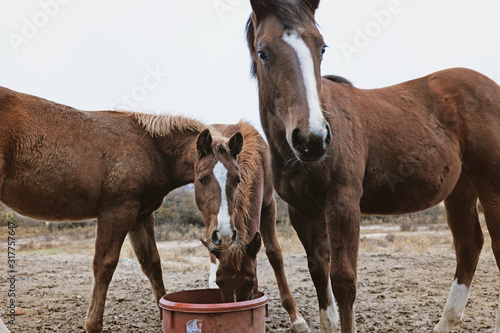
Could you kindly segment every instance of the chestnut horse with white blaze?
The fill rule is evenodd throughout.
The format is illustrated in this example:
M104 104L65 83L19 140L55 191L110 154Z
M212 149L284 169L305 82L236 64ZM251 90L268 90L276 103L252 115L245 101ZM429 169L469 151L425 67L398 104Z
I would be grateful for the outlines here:
M364 90L355 88L345 79L335 76L320 77L320 64L326 46L313 18L320 0L250 0L253 11L247 25L247 39L258 87L261 123L271 149L273 178L276 191L289 205L290 218L307 253L310 273L316 288L319 306L321 332L332 332L340 321L342 333L355 332L353 308L356 295L357 265L361 214L402 214L426 209L444 200L448 221L454 240L457 263L454 280L441 319L434 328L434 332L448 332L462 317L483 242L483 236L478 218L477 199L482 203L496 261L500 265L500 86L485 76L468 69L449 69L387 88ZM500 315L498 311L495 332L500 332Z
M45 220L61 221L97 218L97 230L93 265L94 285L86 322L87 332L103 332L103 313L107 290L119 258L120 249L127 233L143 271L150 281L156 302L165 294L159 257L154 236L154 212L162 203L164 197L169 191L194 181L194 164L197 157L196 138L207 126L197 121L182 116L137 114L128 112L108 111L84 112L37 97L0 88L0 201L23 215Z
M220 288L224 303L254 299L258 291L257 274L257 254L261 246L261 235L265 246L266 254L275 273L282 305L290 316L293 332L309 332L308 326L297 310L295 301L290 291L285 274L282 253L276 235L276 206L270 168L270 158L268 146L256 129L246 122L240 122L234 125L214 125L200 133L197 142L198 158L195 163L195 194L196 202L202 214L206 227L207 238L203 242L210 251L212 260L210 282L212 288ZM217 235L224 229L237 231L233 236L227 231L228 243L223 243L219 237L214 237L214 231ZM216 256L219 261L219 267L216 266Z

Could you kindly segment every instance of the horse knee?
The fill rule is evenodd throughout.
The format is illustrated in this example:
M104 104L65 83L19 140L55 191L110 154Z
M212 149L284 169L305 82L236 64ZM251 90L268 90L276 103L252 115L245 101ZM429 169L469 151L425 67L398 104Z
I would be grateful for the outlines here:
M346 302L348 306L350 304L354 304L354 300L356 296L356 279L355 274L351 274L348 272L336 272L331 275L331 279L333 292L339 304Z
M101 262L94 260L93 267L95 282L109 283L110 282L115 269L118 263L119 257L114 258L107 258Z

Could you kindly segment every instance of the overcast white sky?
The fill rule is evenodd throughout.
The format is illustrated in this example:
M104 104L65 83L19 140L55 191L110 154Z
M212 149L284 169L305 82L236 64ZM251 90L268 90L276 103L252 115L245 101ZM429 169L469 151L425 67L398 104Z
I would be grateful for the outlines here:
M118 107L147 112L170 112L193 116L208 123L222 122L234 123L243 118L260 128L256 84L249 76L249 58L244 35L244 26L251 10L248 0L109 0L105 1L87 0L0 0L0 85L19 91L36 95L85 110L103 110ZM323 61L322 73L343 75L362 88L382 87L421 76L445 68L461 66L478 70L500 83L500 1L493 0L322 0L316 16L320 29L329 47Z

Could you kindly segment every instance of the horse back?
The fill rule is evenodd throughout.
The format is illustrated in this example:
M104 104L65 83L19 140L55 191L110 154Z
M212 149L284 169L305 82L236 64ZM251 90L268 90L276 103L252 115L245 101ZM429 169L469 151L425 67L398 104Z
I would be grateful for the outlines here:
M327 108L332 115L329 119L334 135L331 161L335 166L332 170L348 170L362 185L361 209L364 213L377 214L397 214L422 210L438 203L448 196L453 189L464 168L474 168L478 165L476 160L486 161L499 160L500 106L500 87L490 79L474 71L459 68L446 70L386 88L363 90L337 83L326 83L326 95L330 96ZM329 177L340 179L348 177L341 171ZM485 153L493 147L493 153Z
M16 92L4 88L0 90L0 156L5 164L1 171L2 183L0 200L21 214L37 218L56 220L64 219L75 220L95 217L103 204L103 200L112 200L113 196L137 196L144 184L139 175L148 180L149 160L145 153L153 146L138 123L125 113L117 112L89 112L81 111L37 97Z

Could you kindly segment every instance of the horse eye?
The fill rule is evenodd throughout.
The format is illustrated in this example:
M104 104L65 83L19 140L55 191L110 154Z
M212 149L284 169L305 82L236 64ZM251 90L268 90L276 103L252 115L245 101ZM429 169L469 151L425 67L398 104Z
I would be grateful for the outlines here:
M199 184L205 185L207 182L207 178L205 177L200 176L198 179L198 181L201 183Z
M260 51L258 52L259 58L260 58L262 62L267 62L269 59L269 57L266 52L262 51Z
M235 184L240 184L241 180L241 177L237 177L235 181L237 183Z
M253 287L255 284L256 283L255 280L252 280L247 282L248 286L249 286Z
M325 51L326 53L326 48L329 46L325 45L322 47L321 54L322 55L324 55Z

